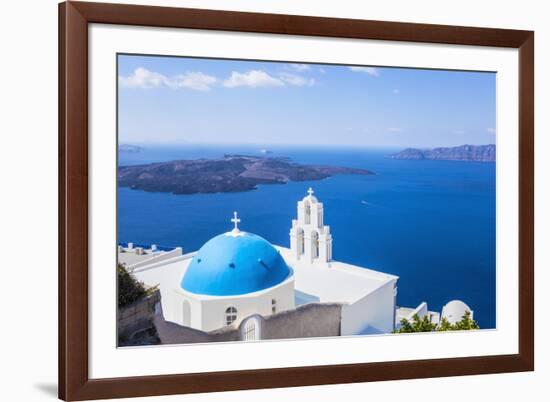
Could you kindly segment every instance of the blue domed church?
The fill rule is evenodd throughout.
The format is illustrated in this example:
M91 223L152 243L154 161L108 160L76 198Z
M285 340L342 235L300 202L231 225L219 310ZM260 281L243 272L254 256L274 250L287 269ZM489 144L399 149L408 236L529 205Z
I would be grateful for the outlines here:
M181 281L176 298L182 306L180 324L205 331L209 331L230 325L244 317L251 316L255 314L270 315L277 311L293 309L295 305L294 300L294 278L292 268L288 266L278 250L263 238L257 235L239 230L237 213L234 213L234 230L219 235L206 242L193 257Z
M291 270L279 253L270 243L261 237L252 233L242 232L235 228L230 232L219 235L208 241L195 255L184 276L181 283L181 288L190 293L211 296L237 296L266 290L278 285L291 277Z
M236 211L231 220L233 228L207 241L199 250L184 254L181 248L162 252L154 248L137 252L142 258L129 254L130 246L118 255L133 263L126 265L140 281L160 289L162 318L169 324L170 334L163 343L182 343L189 337L202 340L234 340L269 339L323 336L388 333L393 330L395 324L396 276L334 260L332 254L333 240L329 225L325 225L323 205L310 188L307 195L297 203L297 218L290 222L289 247L271 244L266 238L245 231Z

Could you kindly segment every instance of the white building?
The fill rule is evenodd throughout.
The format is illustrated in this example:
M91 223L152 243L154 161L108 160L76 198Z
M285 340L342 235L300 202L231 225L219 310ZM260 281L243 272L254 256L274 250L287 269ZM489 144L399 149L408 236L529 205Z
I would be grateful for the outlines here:
M126 264L138 279L151 286L159 286L161 292L162 308L165 320L184 326L207 332L230 326L237 327L244 320L252 316L251 324L257 316L266 317L284 312L291 312L305 304L341 304L340 335L390 333L394 328L398 277L369 269L333 260L332 255L332 237L329 226L324 224L323 204L313 195L313 190L309 189L308 194L297 204L297 219L292 221L290 232L290 248L271 244L260 236L240 230L238 226L240 220L235 212L232 220L234 228L209 240L198 251L185 254L181 252L159 253L152 250L141 251L141 258L131 257L128 248L119 250L119 260L124 263L127 259L132 264ZM255 328L255 339L260 338L261 328Z
M474 319L474 313L467 304L459 300L452 300L445 305L442 310L441 317L445 319L451 324L455 324L460 321L461 321L465 313L469 313L471 319Z

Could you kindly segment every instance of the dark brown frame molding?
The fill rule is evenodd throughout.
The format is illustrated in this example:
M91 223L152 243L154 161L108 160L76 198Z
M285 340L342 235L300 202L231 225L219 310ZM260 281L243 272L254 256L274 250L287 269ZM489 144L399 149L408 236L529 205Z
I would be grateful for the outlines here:
M59 398L66 400L79 400L252 389L465 375L527 371L534 369L534 32L528 31L375 21L146 6L76 2L69 1L59 5ZM89 379L88 372L88 27L89 23L97 23L299 35L503 47L519 49L519 262L519 354L510 355L319 366L189 374L98 379Z

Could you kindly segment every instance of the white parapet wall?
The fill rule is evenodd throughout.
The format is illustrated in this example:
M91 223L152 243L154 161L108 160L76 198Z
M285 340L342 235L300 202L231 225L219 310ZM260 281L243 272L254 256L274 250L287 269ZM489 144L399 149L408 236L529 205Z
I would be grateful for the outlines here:
M182 248L179 247L169 251L156 254L151 254L151 257L138 262L134 264L128 266L128 269L133 272L138 271L142 268L146 268L151 266L160 262L166 261L183 255L182 252Z
M428 306L426 302L422 302L404 318L408 321L412 322L414 316L416 315L421 319L423 319L426 314L428 314Z
M380 286L379 288L353 303L343 305L342 309L341 332L341 336L354 335L392 333L394 326L394 320L395 302L394 291L395 281L389 281Z

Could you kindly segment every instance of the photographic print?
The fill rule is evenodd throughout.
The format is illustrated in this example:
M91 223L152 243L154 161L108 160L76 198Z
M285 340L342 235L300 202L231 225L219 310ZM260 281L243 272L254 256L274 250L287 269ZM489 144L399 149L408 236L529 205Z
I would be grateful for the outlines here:
M350 336L402 336L407 333L439 333L447 331L491 330L496 328L496 73L490 72L441 70L120 54L117 60L118 169L117 174L117 265L118 295L117 334L119 346L205 343Z

